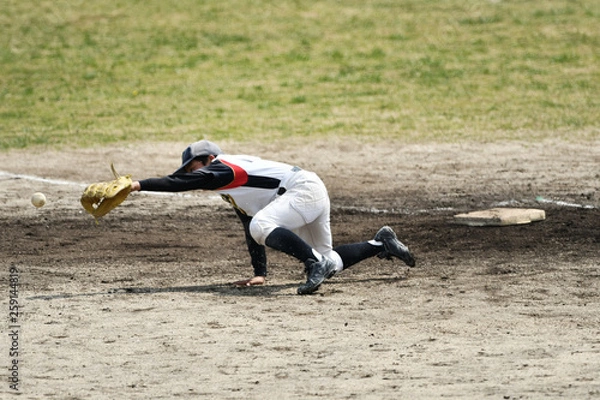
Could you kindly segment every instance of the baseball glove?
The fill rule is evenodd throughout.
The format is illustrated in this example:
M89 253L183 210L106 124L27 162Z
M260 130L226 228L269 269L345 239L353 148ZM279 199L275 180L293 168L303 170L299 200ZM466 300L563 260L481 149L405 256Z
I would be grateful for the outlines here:
M132 180L130 175L120 176L116 171L113 164L111 162L111 169L115 178L114 180L110 181L91 184L84 191L80 200L85 210L95 218L101 218L115 208L125 200L131 191Z

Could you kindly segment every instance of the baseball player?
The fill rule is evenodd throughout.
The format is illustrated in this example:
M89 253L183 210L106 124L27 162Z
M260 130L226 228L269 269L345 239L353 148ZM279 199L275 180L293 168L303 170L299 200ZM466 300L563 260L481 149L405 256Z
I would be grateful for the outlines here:
M316 174L288 164L272 161L249 155L225 155L216 144L203 139L190 145L182 154L182 164L173 174L160 178L152 178L132 182L131 191L148 191L177 192L193 190L214 190L233 206L243 225L254 274L252 278L234 282L238 286L262 285L267 275L267 261L265 246L278 250L298 259L304 264L308 280L297 288L297 292L302 295L313 293L327 279L339 272L367 258L375 256L388 259L396 257L412 268L415 264L414 257L406 246L400 242L392 229L386 226L381 228L371 240L359 243L342 245L333 248L330 227L330 202L326 187Z

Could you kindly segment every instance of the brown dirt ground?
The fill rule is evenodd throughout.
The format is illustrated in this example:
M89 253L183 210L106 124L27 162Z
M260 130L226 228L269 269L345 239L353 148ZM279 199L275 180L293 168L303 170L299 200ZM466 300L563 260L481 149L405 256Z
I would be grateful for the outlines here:
M251 275L240 223L226 204L210 193L195 192L184 195L135 194L96 225L77 202L85 184L110 178L109 163L137 178L163 175L177 168L184 143L153 143L114 148L4 153L0 160L0 205L2 304L8 322L9 268L19 270L19 393L26 399L161 399L184 398L254 399L276 398L305 399L489 398L512 399L559 398L600 398L600 143L403 144L396 142L360 142L356 139L340 138L309 143L292 140L268 144L224 142L223 149L294 163L319 173L329 187L333 205L332 224L335 245L369 239L384 223L392 226L417 257L417 268L410 269L400 263L372 258L328 280L314 296L296 296L296 288L303 280L302 265L286 256L270 251L270 275L266 286L238 290L228 283ZM522 226L477 228L453 224L453 214L497 206L540 208L546 210L547 220ZM9 366L10 330L5 322L1 342L2 365ZM36 210L28 200L38 190L48 197L48 205ZM6 377L0 387L2 397L13 392Z

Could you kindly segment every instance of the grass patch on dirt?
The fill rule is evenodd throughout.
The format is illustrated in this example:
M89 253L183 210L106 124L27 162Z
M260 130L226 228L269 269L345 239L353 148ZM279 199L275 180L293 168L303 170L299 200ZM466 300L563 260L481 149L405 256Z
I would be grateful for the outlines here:
M346 135L421 141L495 140L560 138L597 139L600 102L600 11L599 3L581 0L513 1L504 0L474 1L455 0L289 1L184 0L114 1L57 1L5 0L0 25L0 149L61 145L90 146L115 142L175 140L189 142L205 136L213 139L274 140L288 137Z

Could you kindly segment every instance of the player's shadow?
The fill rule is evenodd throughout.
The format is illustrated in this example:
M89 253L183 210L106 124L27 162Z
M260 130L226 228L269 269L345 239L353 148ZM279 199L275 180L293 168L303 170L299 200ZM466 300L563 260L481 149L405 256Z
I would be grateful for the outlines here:
M277 294L281 292L290 291L290 294L295 294L295 289L298 285L290 283L289 284L264 285L248 287L238 287L231 284L221 284L199 285L188 286L166 287L129 287L113 289L109 293L120 294L146 294L169 293L206 293L229 296L269 296Z
M130 287L115 289L111 291L112 293L135 294L178 293L184 292L191 293L210 293L218 295L231 296L248 296L252 297L257 296L292 295L297 295L297 289L301 282L296 283L274 284L260 285L248 287L238 287L231 284L217 284L171 287ZM328 287L337 292L364 283L369 283L380 282L389 284L407 280L407 277L398 276L394 277L386 277L359 279L347 278L340 280L329 280L323 283L321 289L313 294L323 294Z

